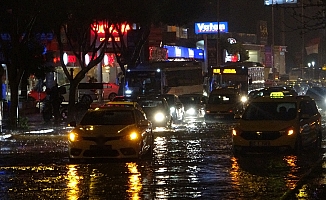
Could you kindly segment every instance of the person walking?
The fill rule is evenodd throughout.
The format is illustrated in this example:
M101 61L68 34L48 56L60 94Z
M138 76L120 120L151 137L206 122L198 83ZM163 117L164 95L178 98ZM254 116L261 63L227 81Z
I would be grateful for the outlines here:
M50 101L52 106L52 110L54 118L54 123L57 124L59 123L60 119L60 106L62 102L61 95L61 94L59 90L58 85L56 82L55 85L51 88L50 93Z

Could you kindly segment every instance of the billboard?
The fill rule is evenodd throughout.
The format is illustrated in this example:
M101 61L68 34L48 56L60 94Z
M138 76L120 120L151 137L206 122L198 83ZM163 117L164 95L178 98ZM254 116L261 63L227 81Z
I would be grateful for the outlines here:
M278 4L293 4L297 3L297 0L264 0L264 5L270 5L275 4L273 5Z
M228 23L226 22L198 22L200 23L195 23L195 34L216 34L219 30L222 33L228 32Z

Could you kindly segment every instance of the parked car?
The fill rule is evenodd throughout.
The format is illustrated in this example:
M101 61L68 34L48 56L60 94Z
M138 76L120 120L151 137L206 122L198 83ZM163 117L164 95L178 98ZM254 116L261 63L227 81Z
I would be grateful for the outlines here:
M182 94L184 95L179 95L179 98L182 103L183 103L185 111L185 118L200 118L204 117L205 113L206 105L208 101L208 97L203 95L204 94Z
M78 125L75 121L69 124L75 128L68 134L68 140L69 156L71 160L99 158L141 158L147 155L151 155L153 147L153 140L152 125L149 120L147 120L145 113L134 106L122 107L113 106L111 107L105 107L88 110Z
M171 116L174 123L182 122L184 117L184 107L178 96L173 94L161 94L163 95L159 95L163 97L167 100L169 107Z
M317 108L314 100L307 96L283 96L278 94L280 93L275 91L276 95L264 96L253 99L245 109L241 117L237 115L238 121L237 126L232 130L233 142L233 151L236 153L243 153L250 150L260 151L276 149L277 150L285 150L289 149L299 153L304 148L313 145L320 148L322 139L321 116Z
M102 89L103 99L105 100L109 100L111 101L118 95L119 85L118 85L114 83L103 83L103 91Z
M75 100L78 101L85 102L90 104L91 103L95 100L98 100L98 93L97 89L78 89L77 88L75 96ZM62 95L65 103L69 101L69 96L70 84L64 84L59 87L64 87L66 91L66 93ZM90 83L80 83L78 87L82 86L82 88L83 88L89 84Z
M170 114L170 109L166 100L166 99L160 96L146 96L142 97L139 97L137 103L141 106L143 111L145 112L148 119L152 122L154 128L155 127L170 127L172 124L172 118Z
M39 92L35 90L32 90L28 92L28 97L32 98L36 101L43 101L46 97L47 95L45 91L41 91Z

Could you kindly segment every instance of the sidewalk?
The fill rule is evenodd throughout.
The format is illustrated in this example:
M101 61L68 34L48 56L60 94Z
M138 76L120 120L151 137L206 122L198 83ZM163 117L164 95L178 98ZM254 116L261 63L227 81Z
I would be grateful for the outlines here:
M13 136L13 135L28 134L41 134L52 133L56 133L61 134L59 133L67 132L67 122L63 121L62 121L58 124L54 124L54 122L45 123L43 119L42 114L38 112L34 112L36 113L32 113L26 114L20 117L26 117L27 122L26 120L27 125L26 128L14 130L14 131L6 129L5 125L4 127L3 125L2 132L0 132L0 140L9 138Z

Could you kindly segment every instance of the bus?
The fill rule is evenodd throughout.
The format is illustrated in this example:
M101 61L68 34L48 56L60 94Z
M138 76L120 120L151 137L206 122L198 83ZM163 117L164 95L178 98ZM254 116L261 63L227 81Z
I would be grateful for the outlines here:
M237 62L233 63L226 63L226 64L211 68L210 81L210 91L217 88L229 87L233 87L238 89L240 93L247 94L252 90L264 88L265 77L264 76L264 69L265 71L264 65L258 62Z
M135 68L130 69L126 69L124 93L124 96L131 97L136 97L141 95L156 94L154 95L163 94L174 94L178 95L192 93L203 93L203 69L204 63L197 61L166 61L164 62L156 62L140 65Z

